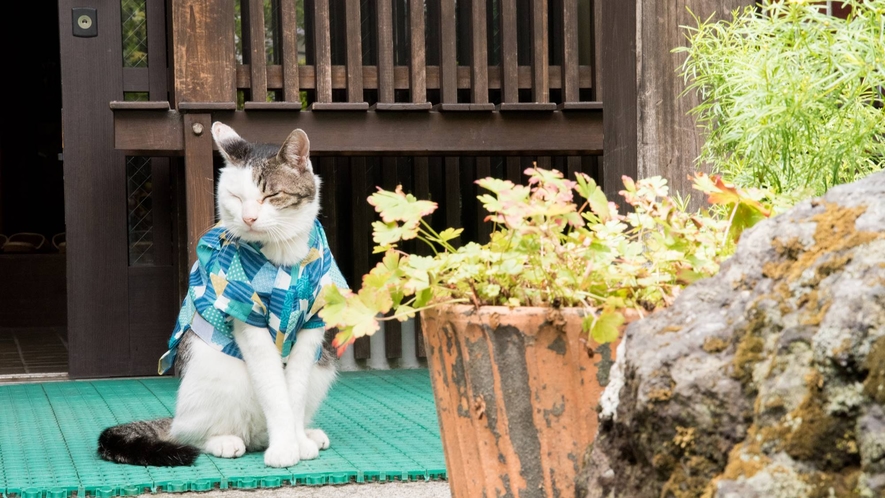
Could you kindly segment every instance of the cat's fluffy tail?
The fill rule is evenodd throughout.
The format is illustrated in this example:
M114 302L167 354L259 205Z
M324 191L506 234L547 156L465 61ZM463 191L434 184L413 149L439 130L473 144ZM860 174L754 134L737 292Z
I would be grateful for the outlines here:
M106 428L100 435L98 441L98 453L103 459L118 463L145 466L187 466L192 465L200 453L199 449L193 446L176 443L168 439L169 428L171 424L171 418L146 421L138 421Z

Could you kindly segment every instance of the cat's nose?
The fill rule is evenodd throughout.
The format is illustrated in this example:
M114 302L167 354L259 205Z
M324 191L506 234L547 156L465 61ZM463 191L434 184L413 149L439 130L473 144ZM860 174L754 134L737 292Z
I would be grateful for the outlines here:
M243 216L242 219L250 228L257 219L256 217L249 217Z

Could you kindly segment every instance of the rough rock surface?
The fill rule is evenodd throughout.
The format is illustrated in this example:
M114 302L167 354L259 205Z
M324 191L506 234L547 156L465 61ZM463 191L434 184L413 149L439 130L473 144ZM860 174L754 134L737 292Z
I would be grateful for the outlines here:
M885 496L885 172L858 182L833 189L824 197L804 202L787 213L764 222L744 234L733 257L723 265L718 275L687 288L673 306L629 326L603 400L601 431L585 458L585 467L578 481L579 497L814 497Z

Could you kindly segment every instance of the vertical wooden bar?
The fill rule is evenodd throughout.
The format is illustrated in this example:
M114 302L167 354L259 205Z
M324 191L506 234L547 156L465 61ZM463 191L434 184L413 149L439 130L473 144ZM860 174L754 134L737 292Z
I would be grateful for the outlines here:
M477 242L483 245L489 241L492 227L491 223L485 221L485 217L489 214L482 205L482 204L477 198L475 212L477 228ZM491 176L491 170L490 157L476 157L476 179L481 179ZM481 187L474 184L474 198L477 192L482 191Z
M531 0L532 22L532 78L533 98L534 102L545 103L549 101L549 75L548 52L548 7L547 0Z
M471 93L472 103L488 103L488 58L487 37L486 0L470 0L471 4Z
M561 12L562 20L562 48L563 48L561 69L562 73L562 96L563 102L579 102L578 49L578 11L577 0L560 0L563 7Z
M572 180L576 179L575 174L582 171L582 164L581 157L577 156L568 156L567 161L567 178Z
M314 58L315 62L316 94L316 101L322 103L332 102L331 61L331 42L329 10L329 0L314 0L314 43L315 53Z
M362 284L361 279L370 269L369 257L371 252L370 243L371 238L370 234L371 216L372 211L366 201L369 190L368 172L365 157L350 157L352 200L352 239L353 261L353 290L358 290ZM354 345L354 354L357 359L369 358L370 354L370 347L369 338L365 337L357 340Z
M536 162L538 168L545 169L552 169L552 161L550 156L539 156Z
M332 255L337 259L345 256L340 252L339 233L340 229L337 192L338 188L338 175L337 166L333 157L322 157L313 159L314 169L319 175L322 182L320 194L321 206L321 222L325 230ZM352 287L356 284L348 278L348 284Z
M130 361L128 305L128 265L126 231L125 156L114 148L113 116L107 111L107 102L123 98L120 3L91 0L58 0L61 65L64 142L64 195L67 238L67 320L69 345L69 375L73 378L130 375ZM76 38L72 36L73 22L70 12L73 7L94 7L109 20L106 29L100 29L96 38Z
M347 93L348 102L364 102L363 90L362 67L362 36L360 12L360 0L345 0L346 50L346 59Z
M401 323L397 319L384 322L385 355L383 356L388 359L399 358L402 356L402 338ZM399 183L400 184L397 173L397 158L392 156L385 156L381 158L382 180L382 188L391 191L395 189ZM404 186L404 191L409 189Z
M172 3L172 17L174 61L174 74L176 106L180 102L236 102L236 94L234 40L234 0L179 0Z
M168 81L166 58L166 10L163 2L145 2L146 13L148 52L149 92L149 99L157 101L163 101L169 98L167 93Z
M602 0L592 0L592 7L591 12L592 16L591 25L593 26L592 61L592 95L594 101L604 102L604 79L602 75L603 47L603 29L602 25L603 19Z
M440 13L439 17L440 29L440 79L441 99L442 103L457 103L457 64L456 59L457 53L455 16L455 0L439 0L440 4Z
M503 102L514 103L519 101L518 92L518 58L517 35L517 13L516 0L500 0L500 28L502 47L502 98Z
M426 58L424 8L424 0L409 0L410 56L410 85L411 101L414 103L422 103L427 101L426 84Z
M446 157L444 169L445 187L445 223L446 227L457 228L461 227L461 221L460 204L461 200L460 173L460 162L458 157Z
M522 184L522 167L520 158L516 156L509 156L505 158L506 164L506 175L507 179L516 184Z
M267 98L267 82L265 36L264 9L264 0L240 0L247 3L248 8L242 10L243 13L248 12L249 57L251 80L251 101L256 102L265 102ZM243 22L244 28L248 24ZM244 38L248 34L244 33Z
M392 103L394 100L393 38L392 13L391 0L377 0L377 22L378 44L378 101L385 103Z
M427 157L415 157L413 163L413 188L414 194L418 199L425 200L429 200L430 196L429 175L429 162Z
M281 0L279 6L279 11L282 43L281 50L281 63L283 67L283 99L287 102L300 102L300 84L299 80L297 34L297 20L296 5L294 0Z
M196 246L201 236L214 225L215 215L214 192L213 145L210 131L211 123L211 113L185 113L184 117L185 149L185 175L187 210L188 256L189 267L196 261Z

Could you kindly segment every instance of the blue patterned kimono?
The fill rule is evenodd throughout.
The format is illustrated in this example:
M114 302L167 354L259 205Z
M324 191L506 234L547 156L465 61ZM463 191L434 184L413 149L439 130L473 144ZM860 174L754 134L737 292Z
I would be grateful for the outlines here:
M333 283L342 288L348 287L329 249L325 234L320 222L316 221L309 237L309 253L301 263L292 266L278 267L269 262L260 250L261 244L241 241L228 233L224 227L215 227L200 239L197 249L197 260L191 270L189 285L176 325L168 344L169 350L161 357L158 370L161 375L173 366L179 343L186 332L191 330L208 344L228 355L242 359L241 353L233 338L231 321L235 318L252 326L267 328L283 358L288 358L299 330L324 327L324 323L317 313L324 305L318 297L323 286Z

